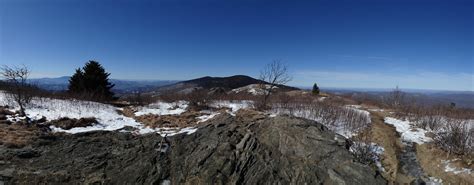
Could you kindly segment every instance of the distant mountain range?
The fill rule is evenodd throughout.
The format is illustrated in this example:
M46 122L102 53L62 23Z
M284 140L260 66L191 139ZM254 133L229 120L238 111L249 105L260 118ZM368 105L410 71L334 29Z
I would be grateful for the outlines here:
M436 90L408 89L400 89L404 92L407 93L410 97L414 97L418 103L431 104L442 104L447 105L451 103L455 103L457 107L474 108L474 91L458 91ZM354 88L320 88L326 92L330 92L336 94L356 95L360 93L365 93L373 96L382 97L388 97L393 89L386 89Z
M184 81L162 80L126 80L110 79L111 83L116 84L112 90L116 93L123 94L139 91L140 92L151 92L154 94L160 94L160 92L190 92L196 89L214 89L218 88L226 91L254 84L267 83L260 80L244 75L234 75L236 76L222 77L212 77L208 76L200 78ZM52 78L42 78L30 79L29 82L43 89L54 91L62 91L67 90L70 77L68 76L62 76L64 77ZM281 85L278 89L285 90L295 90L299 88Z
M128 80L110 79L111 83L116 84L112 90L117 93L128 93L136 91L144 92L152 90L162 86L174 84L180 81L166 80ZM69 82L69 76L62 76L64 77L52 78L42 78L30 79L30 83L34 84L44 89L54 91L62 91L67 89Z
M254 84L259 84L263 83L266 84L268 83L248 76L242 75L234 75L236 76L222 77L212 77L208 76L200 78L190 80L186 81L182 81L174 84L159 87L152 93L159 94L165 92L170 93L168 92L187 93L197 89L205 89L209 90L216 89L220 89L224 91L228 91L234 89ZM279 90L297 90L298 88L283 85L279 85Z
M196 89L211 89L219 88L227 91L249 85L263 83L259 80L245 75L234 75L236 76L222 77L212 77L208 76L200 78L185 81L167 80L127 80L111 79L111 82L115 84L113 91L120 94L124 94L138 91L141 92L150 92L154 94L159 94L162 92L189 92ZM474 91L455 91L433 90L403 89L401 90L417 97L419 101L434 104L440 103L443 104L447 104L451 102L455 103L460 107L467 107L474 108ZM52 78L42 78L30 79L30 83L34 84L44 89L54 91L62 91L67 89L69 76L62 76L64 77ZM392 89L355 88L327 88L321 87L323 91L339 94L351 94L361 92L367 93L376 96L386 96ZM297 90L298 88L287 86L280 86L280 90ZM301 89L311 89L308 87L301 87Z

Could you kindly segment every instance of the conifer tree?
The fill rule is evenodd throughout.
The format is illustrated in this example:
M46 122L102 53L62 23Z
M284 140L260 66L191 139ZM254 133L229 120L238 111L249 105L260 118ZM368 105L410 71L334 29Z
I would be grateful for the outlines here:
M312 91L313 96L314 95L319 95L320 91L319 87L318 87L317 83L314 83Z
M84 87L83 77L83 73L81 69L79 68L77 68L73 76L69 79L68 92L73 93L78 93L82 91L83 91Z
M107 73L100 63L93 61L88 61L82 69L77 69L75 74L71 77L69 87L69 92L76 94L87 95L92 98L98 100L111 100L114 94L111 90L114 86L109 80L110 73Z

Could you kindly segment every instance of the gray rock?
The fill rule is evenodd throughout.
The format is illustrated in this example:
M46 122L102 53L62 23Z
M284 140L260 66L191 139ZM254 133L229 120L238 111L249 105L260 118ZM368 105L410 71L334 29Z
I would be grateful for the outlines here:
M61 135L53 142L36 146L35 150L42 151L42 155L26 160L13 156L9 159L16 168L9 182L15 184L40 184L44 183L51 184L156 184L166 183L175 184L360 184L386 184L385 180L372 168L356 162L346 148L346 140L334 139L336 135L320 124L312 121L287 117L264 118L239 114L235 117L224 115L217 117L191 135L183 134L167 138L170 145L166 152L160 152L160 142L162 138L157 134L138 136L122 132L94 132L72 135Z
M32 149L26 148L24 149L20 149L16 151L16 156L20 158L28 158L39 157L41 155L40 152L37 151Z

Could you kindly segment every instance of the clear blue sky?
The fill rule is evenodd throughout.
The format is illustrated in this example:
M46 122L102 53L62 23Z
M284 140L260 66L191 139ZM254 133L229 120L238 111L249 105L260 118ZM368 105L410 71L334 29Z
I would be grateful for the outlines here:
M286 62L294 79L290 85L311 86L314 81L325 87L391 88L397 85L404 88L459 90L474 90L474 66L473 20L474 4L472 0L392 0L354 1L314 0L310 1L246 0L142 0L0 0L0 63L10 65L28 65L33 71L33 77L52 77L70 75L88 60L96 60L102 63L115 79L163 79L182 80L204 76L223 76L241 74L257 77L260 69L267 63L275 59L280 59Z

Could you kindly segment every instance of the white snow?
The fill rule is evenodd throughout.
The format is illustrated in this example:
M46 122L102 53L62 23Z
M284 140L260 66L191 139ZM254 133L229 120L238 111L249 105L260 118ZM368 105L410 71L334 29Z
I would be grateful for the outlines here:
M445 166L445 172L449 172L453 173L457 175L458 174L464 173L466 174L470 174L472 173L472 169L464 168L458 168L451 166L451 164L449 163L456 161L460 159L455 159L453 160L442 160L442 164L446 165Z
M191 127L181 129L161 128L151 129L153 128L146 127L132 118L127 117L118 113L119 108L114 107L110 105L95 102L72 100L64 100L45 98L34 98L31 103L27 106L26 111L27 116L33 120L41 119L44 116L49 121L65 117L79 119L93 117L100 123L86 127L77 127L67 130L51 126L52 131L57 132L64 132L73 134L77 133L102 130L109 131L118 130L127 126L129 126L137 129L139 134L158 133L162 135L167 134L170 136L182 133L192 134L198 129ZM5 93L0 91L0 106L6 106L4 105L16 106L7 100ZM177 113L183 110L172 109L161 112L163 113ZM183 109L188 105L182 102L177 102L178 109ZM10 116L9 119L22 119L18 116L15 118Z
M357 109L361 109L363 107L360 105L346 105L346 107Z
M231 109L231 112L228 113L231 113L233 116L238 110L242 109L251 108L253 107L253 102L251 101L246 100L242 101L214 101L208 106L215 108L227 108Z
M163 102L159 102L151 104L145 107L139 108L141 109L136 112L135 111L135 116L140 116L149 114L160 115L178 115L185 112L188 106L188 102L183 101L179 101L177 102L169 103Z
M157 133L161 135L163 137L170 137L179 134L185 133L188 135L195 133L198 129L194 127L192 127L178 128L180 127L172 128L163 127L159 128L153 128L140 126L136 132L135 130L135 133L140 134L144 134Z
M261 95L265 94L266 90L272 88L271 85L265 84L267 85L262 86L262 84L251 84L246 86L234 89L231 92L235 93L246 92L253 95ZM279 88L275 86L273 89Z
M216 112L206 111L202 111L200 112L205 114L203 115L195 118L199 121L196 123L200 123L205 122L211 119L220 114L221 113Z
M426 181L426 185L442 185L443 183L442 184L443 180L441 179L440 179L433 177L429 177L429 179L427 183Z
M179 134L185 133L188 135L195 133L197 130L198 129L193 127L179 128L168 128L170 127L155 128L145 127L147 128L143 128L136 131L134 131L134 133L141 134L157 133L164 137L168 137L173 136Z
M163 185L171 185L171 181L169 180L162 180L164 181L160 184Z
M388 117L385 118L385 123L395 126L397 132L401 133L401 137L402 141L410 142L414 142L418 144L422 144L425 143L430 142L433 140L430 138L425 136L426 130L414 127L414 125L409 121L405 121L394 118Z

